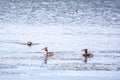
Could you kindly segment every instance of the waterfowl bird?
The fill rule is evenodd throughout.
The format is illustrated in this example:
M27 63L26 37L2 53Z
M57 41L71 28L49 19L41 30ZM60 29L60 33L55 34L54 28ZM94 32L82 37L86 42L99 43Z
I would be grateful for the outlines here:
M82 51L86 52L83 54L84 59L85 58L84 62L87 62L87 58L92 58L94 56L92 55L94 54L88 53L88 49L83 49Z
M88 54L88 49L83 49L82 51L86 52L83 54L83 58L84 57L92 58L93 56L93 54L89 53Z
M30 40L28 43L27 41L27 45L30 46L33 44Z
M54 53L52 52L48 52L48 48L46 46L45 48L41 49L45 51L44 56L44 63L47 64L47 60L49 56L50 57L54 55Z
M45 52L44 56L50 57L54 55L54 53L52 52L48 52L48 48L46 47L42 49L42 50L46 51Z
M76 10L75 9L74 14L78 14L78 10Z

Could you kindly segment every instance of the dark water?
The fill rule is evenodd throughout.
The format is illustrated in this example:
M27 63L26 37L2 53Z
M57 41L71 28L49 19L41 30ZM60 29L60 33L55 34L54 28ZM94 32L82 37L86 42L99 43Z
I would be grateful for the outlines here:
M62 25L60 24L69 25L77 26L86 25L93 25L93 26L97 25L106 26L108 27L116 25L120 25L120 4L119 6L120 2L119 0L68 0L58 0L60 1L54 0L1 0L0 3L0 23L17 24L38 25L42 25L42 26L46 24L51 25ZM75 15L75 11L76 9L78 13L76 14Z

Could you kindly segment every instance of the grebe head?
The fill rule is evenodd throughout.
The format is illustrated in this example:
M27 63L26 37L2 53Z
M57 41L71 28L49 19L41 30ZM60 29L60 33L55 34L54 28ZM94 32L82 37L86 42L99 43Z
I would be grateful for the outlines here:
M46 47L41 50L49 51L48 50L48 48Z
M86 49L82 49L81 51L87 51L89 49L84 48Z
M32 44L32 42L30 41L26 43L28 44L26 45L31 46Z

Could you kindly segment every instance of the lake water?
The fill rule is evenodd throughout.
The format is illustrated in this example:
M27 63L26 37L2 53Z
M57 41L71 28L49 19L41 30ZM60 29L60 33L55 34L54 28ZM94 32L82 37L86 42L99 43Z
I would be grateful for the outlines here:
M24 79L28 79L28 80L32 79L37 80L40 78L44 80L51 80L58 79L66 80L67 77L70 80L79 80L81 79L90 80L98 79L97 76L99 79L114 80L119 80L120 70L120 5L120 1L118 0L60 0L4 0L0 0L0 75L1 79L8 80L10 79L15 80L19 77L20 80ZM49 58L46 65L44 62L44 52L41 48L48 47L49 51L54 52L55 55ZM80 50L87 48L89 52L95 56L93 58L89 58L87 63L82 62L84 59L82 55L84 53ZM34 44L31 46L27 46L26 43L31 40Z

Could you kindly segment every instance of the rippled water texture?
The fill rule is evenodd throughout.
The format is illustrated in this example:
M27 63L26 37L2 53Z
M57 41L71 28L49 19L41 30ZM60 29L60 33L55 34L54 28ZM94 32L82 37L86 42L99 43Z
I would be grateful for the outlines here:
M79 80L79 78L87 80L93 80L98 79L97 76L101 80L101 79L112 80L119 80L120 70L120 0L58 0L4 0L0 0L0 75L1 79L6 80L11 80L9 79L15 80L20 76L19 80L39 80L40 78L44 80L51 80L58 79L66 80L67 77L70 80ZM44 52L41 48L48 47L49 52L54 52L54 56L47 58L47 64L44 63ZM88 58L87 64L84 61L84 57L81 55L85 52L80 51L85 48L87 48L89 52L95 56L92 58ZM33 41L33 46L27 46L27 41Z

